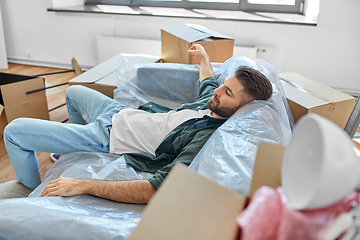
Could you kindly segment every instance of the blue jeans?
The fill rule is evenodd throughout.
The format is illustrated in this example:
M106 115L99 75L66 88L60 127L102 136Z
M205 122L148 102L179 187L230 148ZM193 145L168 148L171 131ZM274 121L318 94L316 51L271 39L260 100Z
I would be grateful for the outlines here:
M69 117L69 123L63 123L38 119L24 118L19 118L14 120L5 128L4 135L4 140L8 155L13 166L18 183L19 182L31 189L36 188L41 182L39 167L37 157L35 151L59 153L64 153L81 151L90 152L109 152L110 131L112 124L112 116L127 107L114 100L94 90L78 85L69 87L65 94Z

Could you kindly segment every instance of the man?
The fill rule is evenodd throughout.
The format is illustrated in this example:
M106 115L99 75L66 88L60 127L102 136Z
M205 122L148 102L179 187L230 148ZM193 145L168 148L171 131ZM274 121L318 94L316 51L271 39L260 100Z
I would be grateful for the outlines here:
M4 141L18 181L29 188L33 189L41 183L35 151L63 153L81 151L93 151L108 152L125 155L126 162L137 170L143 171L154 172L154 176L147 180L121 181L104 181L84 179L60 178L49 183L40 196L72 196L82 194L88 194L116 201L143 204L147 203L168 173L176 162L182 162L189 165L195 156L214 131L240 108L253 100L266 100L272 95L272 88L268 79L260 72L247 67L240 67L233 76L225 80L222 86L218 86L207 54L201 45L195 44L189 49L189 53L200 58L200 69L199 73L200 87L199 99L194 102L184 104L175 111L151 102L136 109L127 108L119 103L93 90L79 86L69 88L66 93L66 102L69 114L69 124L65 124L34 119L17 119L8 125L4 133Z

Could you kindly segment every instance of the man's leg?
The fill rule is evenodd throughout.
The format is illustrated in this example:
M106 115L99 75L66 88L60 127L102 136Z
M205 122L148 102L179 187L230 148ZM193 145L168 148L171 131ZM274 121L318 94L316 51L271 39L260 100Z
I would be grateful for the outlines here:
M35 151L63 153L81 151L90 151L109 152L109 136L111 125L112 115L126 107L111 99L93 90L82 87L72 87L70 92L67 91L67 102L71 102L72 106L69 108L75 111L72 116L76 116L76 121L91 122L87 125L75 124L71 123L67 124L36 119L20 118L13 121L7 126L4 132L4 141L18 181L29 188L33 189L41 183L39 168ZM95 107L88 106L92 103ZM78 94L74 93L82 92ZM72 90L79 89L76 91ZM90 100L85 99L90 98Z
M66 105L68 110L69 118L69 123L73 123L80 124L84 125L88 123L94 122L96 118L103 114L108 112L115 108L116 109L121 104L97 91L80 85L71 85L67 90L65 95Z

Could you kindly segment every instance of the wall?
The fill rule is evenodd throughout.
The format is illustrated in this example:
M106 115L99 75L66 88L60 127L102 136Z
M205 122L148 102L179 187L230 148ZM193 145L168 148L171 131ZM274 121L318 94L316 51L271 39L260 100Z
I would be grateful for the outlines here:
M98 64L95 35L111 35L160 40L160 28L179 22L200 24L235 38L235 45L273 47L277 52L277 59L276 66L279 72L293 71L333 87L352 92L360 92L360 83L358 75L360 49L359 32L360 16L357 12L360 7L360 0L321 0L319 20L317 27L310 26L214 20L152 17L144 16L109 15L91 14L75 14L48 12L46 9L52 6L51 0L39 0L35 1L21 0L2 0L2 10L8 58L13 61L17 60L33 62L46 65L69 66L71 57L75 57L82 66L89 67Z
M5 69L8 68L7 57L5 43L3 28L1 12L1 5L0 6L0 70L1 68ZM1 4L1 1L0 3Z

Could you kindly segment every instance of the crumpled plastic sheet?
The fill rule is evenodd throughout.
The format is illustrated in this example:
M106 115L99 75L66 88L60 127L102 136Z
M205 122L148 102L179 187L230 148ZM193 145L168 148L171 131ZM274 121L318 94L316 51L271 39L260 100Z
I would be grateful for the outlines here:
M220 127L214 133L209 139L194 159L189 167L204 176L231 190L246 196L248 195L250 189L254 164L258 145L262 141L277 144L285 145L290 141L291 135L291 128L285 105L283 101L287 101L281 95L282 88L275 69L270 65L264 61L258 59L254 60L242 57L238 58L226 62L217 70L222 73L218 79L219 85L229 76L233 74L238 66L243 65L249 66L259 70L269 78L273 84L273 93L271 98L265 101L254 101L241 108Z
M244 211L238 216L236 220L241 229L240 240L300 240L304 239L311 240L322 239L321 237L326 229L336 218L340 213L350 211L354 203L358 203L358 193L353 191L339 201L327 207L309 210L296 210L291 207L281 187L276 190L266 186L263 186L256 191L252 197L250 203Z
M49 182L61 176L66 177L99 179L100 180L122 180L147 179L153 174L140 172L127 165L124 158L114 154L96 153L80 153L71 153L63 155L49 170L46 174L44 182L35 189L28 198L10 199L0 200L0 239L125 239L130 236L132 231L138 224L141 218L145 205L119 203L103 199L88 195L83 195L71 197L52 197L40 198L38 197Z

